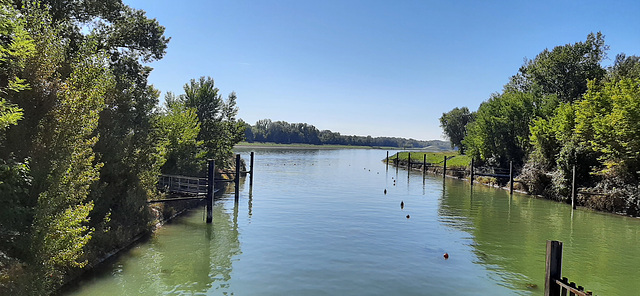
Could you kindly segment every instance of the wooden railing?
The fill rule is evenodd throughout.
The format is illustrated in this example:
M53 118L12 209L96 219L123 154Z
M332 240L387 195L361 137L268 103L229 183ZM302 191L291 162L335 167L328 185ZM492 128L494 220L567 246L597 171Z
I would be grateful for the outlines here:
M545 287L545 296L559 296L561 295L566 296L567 292L571 295L576 295L581 296L592 295L592 291L584 291L583 286L576 286L575 282L570 282L566 277L562 277L562 242L548 240L546 248L546 264Z
M201 178L184 176L170 175L162 174L164 175L160 175L158 185L159 189L167 192L174 193L190 195L206 195L207 191L207 178Z

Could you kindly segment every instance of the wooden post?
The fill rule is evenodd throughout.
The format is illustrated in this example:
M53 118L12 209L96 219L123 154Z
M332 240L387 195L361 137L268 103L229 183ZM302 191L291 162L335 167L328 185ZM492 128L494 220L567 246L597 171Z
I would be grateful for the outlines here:
M399 158L399 152L397 152L396 155L396 162L395 160L396 168L398 166Z
M513 164L511 160L510 163L510 169L509 173L510 183L510 194L513 194L513 190L514 186L513 181Z
M235 177L234 181L235 185L235 201L237 202L239 199L239 190L240 170L240 154L236 154L236 160Z
M474 179L474 161L475 160L471 159L470 172L470 181L471 185L473 185Z
M447 156L444 156L443 172L443 179L446 178L447 161Z
M576 170L575 165L573 165L572 172L572 188L571 197L572 209L576 209L576 204L575 200L576 196L575 192L576 186L575 182Z
M562 242L556 241L547 240L546 249L546 264L545 287L545 296L560 296L560 286L554 281L557 279L561 279L562 261Z
M423 154L423 175L426 174L426 154L427 153Z
M388 171L389 157L389 151L386 151L386 167Z
M411 154L412 153L408 152L408 159L407 168L410 172L411 168Z
M250 187L252 187L254 174L254 152L251 152L250 155L250 170L249 183Z
M206 210L207 213L206 220L207 225L212 223L212 208L214 192L215 165L215 161L209 158L208 163L208 178L207 183L208 187L207 187Z

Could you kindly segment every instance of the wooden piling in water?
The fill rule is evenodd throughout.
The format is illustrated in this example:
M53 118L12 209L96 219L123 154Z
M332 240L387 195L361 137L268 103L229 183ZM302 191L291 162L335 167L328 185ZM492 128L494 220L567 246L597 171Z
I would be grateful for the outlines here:
M386 168L388 171L389 159L389 151L386 151Z
M443 179L446 178L447 162L447 157L445 154L444 158L443 169Z
M513 180L513 163L514 162L510 161L509 173L510 185L510 194L513 194L514 183Z
M575 192L576 186L575 182L576 176L576 170L575 165L573 165L572 172L572 186L571 197L572 209L576 209L576 201L575 203L576 196Z
M207 187L206 210L207 213L206 218L206 223L211 225L212 221L212 210L214 191L215 166L215 161L209 158L208 163L208 176L207 183L208 187Z
M254 152L251 152L250 155L250 167L249 174L250 172L249 181L249 186L252 187L254 174Z
M545 296L560 296L560 287L555 280L561 278L562 262L562 242L556 241L547 240L546 251L546 264L545 287Z
M426 174L426 154L427 153L423 154L423 175Z
M472 157L470 167L470 176L469 181L470 179L470 184L473 185L474 179L474 161Z
M235 177L234 181L235 187L235 201L238 202L239 198L239 190L240 170L240 154L236 154L236 158Z
M409 151L408 154L407 168L410 172L411 169L411 154Z

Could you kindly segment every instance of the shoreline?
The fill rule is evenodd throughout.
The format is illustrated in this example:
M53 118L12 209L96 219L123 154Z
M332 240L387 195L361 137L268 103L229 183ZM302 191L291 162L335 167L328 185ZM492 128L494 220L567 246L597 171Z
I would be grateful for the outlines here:
M640 219L640 216L634 216L619 212L605 211L594 208L589 207L582 205L577 205L575 209L581 209L591 211L591 212L625 217L632 218ZM547 198L541 195L535 195L523 190L514 188L514 192L525 195L530 198L540 199L564 204L571 207L571 204L565 201L561 200L556 200ZM476 185L476 184L484 186L503 190L508 191L510 190L509 186L501 186L494 183L486 183L474 180L472 186ZM463 176L458 176L447 173L446 178L456 179L459 180L469 182L468 174L463 174ZM426 170L429 174L437 176L442 176L442 170L435 170L430 168ZM390 160L390 165L401 169L407 170L406 162L404 162L404 166L403 165L397 166L392 162ZM411 171L420 171L421 173L422 169L417 169L412 166ZM384 158L381 162L385 163ZM403 163L401 160L400 163Z
M291 143L293 144L270 143L262 143L256 142L252 143L242 142L234 146L234 148L247 149L255 148L260 149L297 149L320 150L328 150L351 149L363 149L386 150L416 151L419 152L451 152L448 150L440 150L427 147L419 148L388 147L384 146L360 146L338 145L325 145L305 144Z

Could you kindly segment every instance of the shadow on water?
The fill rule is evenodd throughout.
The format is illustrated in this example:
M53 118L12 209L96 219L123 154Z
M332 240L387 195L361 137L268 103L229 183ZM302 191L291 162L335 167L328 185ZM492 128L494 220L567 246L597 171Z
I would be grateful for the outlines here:
M113 261L103 265L63 292L68 295L184 295L205 294L211 290L221 293L228 292L233 266L233 257L242 254L238 237L238 204L234 205L232 213L228 213L222 201L217 201L213 208L213 224L207 224L202 221L200 213L201 209L195 209L160 229L145 242L139 244Z

